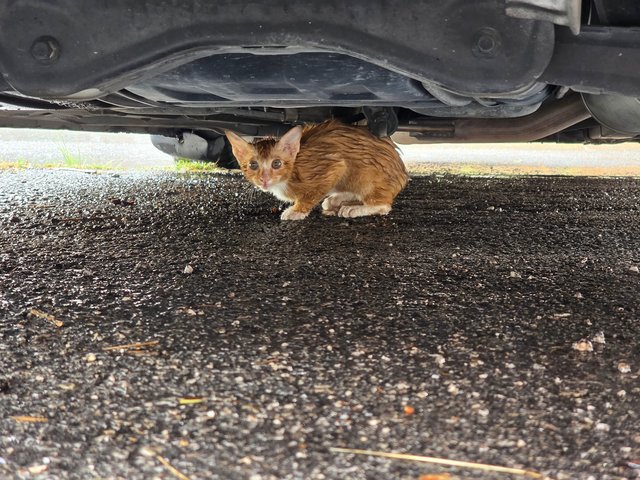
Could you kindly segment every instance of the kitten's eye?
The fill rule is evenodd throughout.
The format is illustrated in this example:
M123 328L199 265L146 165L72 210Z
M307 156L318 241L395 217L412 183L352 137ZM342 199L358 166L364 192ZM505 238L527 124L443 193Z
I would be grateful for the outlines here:
M282 164L281 160L279 159L274 159L272 163L272 167L273 169L277 169L281 168Z
M249 168L252 170L258 170L258 163L255 161L251 161L249 164Z

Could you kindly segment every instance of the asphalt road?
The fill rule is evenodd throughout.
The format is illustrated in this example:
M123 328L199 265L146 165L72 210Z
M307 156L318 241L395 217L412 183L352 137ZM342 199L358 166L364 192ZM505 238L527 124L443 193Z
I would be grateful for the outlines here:
M640 447L640 181L631 179L414 177L388 217L348 220L313 215L303 222L280 223L277 200L256 191L236 176L180 176L158 173L87 174L82 172L25 170L0 172L0 478L203 479L442 479L426 475L447 472L454 478L520 478L462 468L455 469L333 452L331 446L417 454L528 469L557 480L639 478ZM150 343L119 349L111 347L138 342Z

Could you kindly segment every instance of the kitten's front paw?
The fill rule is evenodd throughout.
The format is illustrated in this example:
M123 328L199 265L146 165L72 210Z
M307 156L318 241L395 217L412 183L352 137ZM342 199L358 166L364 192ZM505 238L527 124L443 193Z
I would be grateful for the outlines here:
M281 215L281 220L302 220L308 216L308 212L306 213L298 212L293 210L293 206L291 206L284 210Z
M333 216L337 215L339 208L339 204L338 206L334 206L332 200L331 202L331 197L326 197L322 203L322 214L328 216Z

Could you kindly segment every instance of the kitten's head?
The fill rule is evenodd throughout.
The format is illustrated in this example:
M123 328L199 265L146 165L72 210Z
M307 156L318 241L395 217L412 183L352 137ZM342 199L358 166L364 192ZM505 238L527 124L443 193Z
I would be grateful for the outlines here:
M224 132L232 146L233 153L237 160L245 177L263 191L267 191L273 186L287 181L292 173L295 160L300 148L300 141L302 133L302 128L298 126L288 131L280 140L270 139L259 140L249 143L234 133L229 131Z

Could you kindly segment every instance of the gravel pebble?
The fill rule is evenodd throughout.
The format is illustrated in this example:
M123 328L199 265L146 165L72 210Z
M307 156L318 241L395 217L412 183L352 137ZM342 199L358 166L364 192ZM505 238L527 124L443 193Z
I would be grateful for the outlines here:
M617 363L617 368L620 373L627 373L631 372L631 367L627 362L621 361Z

